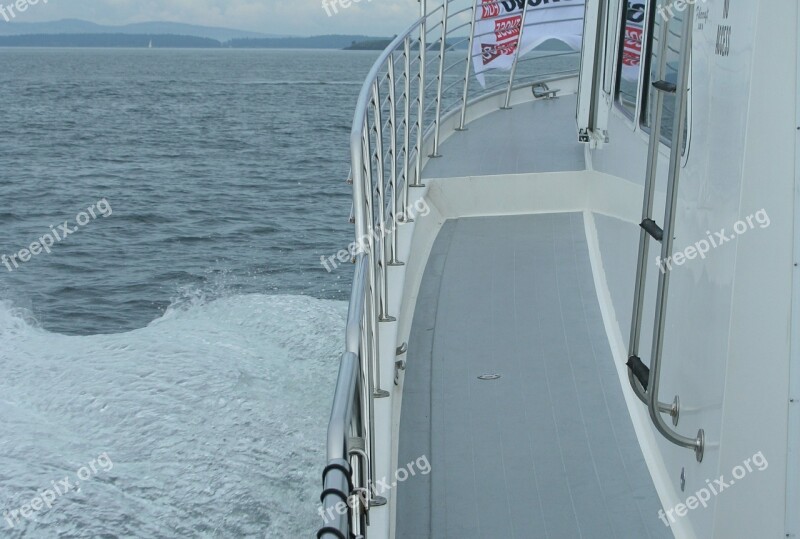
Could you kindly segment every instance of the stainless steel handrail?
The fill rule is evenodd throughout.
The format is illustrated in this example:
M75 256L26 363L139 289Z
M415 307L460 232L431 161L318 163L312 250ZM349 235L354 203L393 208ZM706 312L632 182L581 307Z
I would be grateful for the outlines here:
M472 67L472 52L474 48L474 44L477 22L477 11L480 0L474 0L473 7L473 13L471 18L470 31L467 53L468 55L466 62L466 72L464 78L464 85L462 97L462 105L458 130L462 131L466 129L466 115L468 99L470 75Z
M637 268L634 293L634 300L631 329L629 343L629 356L639 356L639 352L646 280L650 238L648 234L644 229L640 228L639 254L637 262ZM649 142L642 214L642 222L652 217L656 179L660 147L660 137L651 137ZM663 117L663 92L656 92L652 103L653 117L653 123L660 132L661 124ZM629 383L635 394L643 404L648 404L648 398L646 390L634 375L634 371L629 368L628 373ZM674 405L659 402L659 407L662 412L670 414L673 418L673 422L676 426L679 418L679 408L676 400ZM666 66L666 55L659 53L659 63L656 69L656 77L660 79L664 74ZM667 32L668 24L662 23L659 32L659 41L663 43Z
M668 195L665 208L664 229L661 254L662 260L666 260L673 252L674 230L677 208L678 187L681 172L683 133L686 122L689 71L691 54L693 22L695 6L691 4L685 14L678 81L676 91L677 108L673 123L673 135L667 191ZM668 440L677 445L694 451L698 462L703 461L705 442L704 430L700 429L695 438L690 438L677 433L666 424L659 408L659 397L668 293L671 271L660 272L657 296L657 303L651 359L651 381L649 391L648 408L652 420L657 430ZM653 132L652 137L661 138L657 132Z
M395 322L398 300L389 301L391 289L390 268L404 263L399 261L398 228L412 221L410 189L422 186L422 169L425 159L441 150L441 131L445 124L466 128L468 104L484 99L501 97L492 87L470 92L477 11L483 6L480 0L440 0L441 4L426 13L427 0L421 0L422 15L403 33L395 37L374 63L359 94L350 135L351 182L354 202L351 213L358 253L347 321L345 353L342 357L328 433L327 465L324 476L323 511L335 517L327 520L317 536L325 539L365 537L371 509L387 502L375 492L375 399L390 395L381 385L380 328L384 322ZM507 95L521 87L512 71L504 91ZM439 47L429 66L427 56L429 36ZM470 6L463 9L449 9L456 1L468 1ZM345 501L349 506L345 515L339 515L336 507ZM464 63L464 77L448 75ZM466 50L454 49L451 44L469 42ZM469 36L455 34L469 26ZM535 75L538 81L551 74ZM426 83L429 68L432 80ZM471 20L464 22L465 13Z
M649 369L642 364L639 353L647 268L647 260L653 227L658 227L651 219L661 140L664 101L662 88L657 88L652 105L652 122L647 165L641 228L629 348L629 382L636 396L648 406L648 412L656 430L672 443L693 450L698 462L703 461L705 444L704 430L700 429L694 439L680 434L667 425L662 414L671 414L673 426L677 426L680 412L678 395L671 406L659 400L670 271L662 270L659 276L652 346ZM680 56L679 79L675 89L677 108L674 114L672 140L663 230L657 239L661 241L661 260L667 260L672 254L682 156L683 132L685 126L688 95L688 78L691 54L694 6L690 5L683 23L683 31ZM666 55L668 28L668 21L663 21L658 35L659 55L656 76L657 81L663 81L667 66Z
M352 500L355 482L352 476L349 441L353 438L362 438L368 447L374 447L374 437L370 423L366 419L372 415L369 388L371 377L370 363L360 361L361 351L367 348L362 341L365 312L367 260L362 254L357 260L347 319L345 337L345 352L342 357L327 434L327 465L323 479L322 511L325 516L325 525L320 532L319 538L335 539L340 531L348 538L352 523L348 514L342 515L335 509L340 502ZM374 485L370 483L368 492L374 492Z
M323 474L323 492L321 498L324 524L317 537L324 539L341 539L342 535L349 538L352 525L349 513L336 510L341 501L347 503L351 500L352 490L351 468L347 443L351 433L356 395L359 364L358 355L346 351L342 357L336 389L328 430L327 466Z
M435 158L440 157L439 151L440 127L440 122L442 110L442 94L444 73L445 61L448 20L448 14L450 2L445 0L443 7L443 11L442 32L440 40L439 65L437 80L437 92L435 100L436 108L434 123L433 148L430 157Z

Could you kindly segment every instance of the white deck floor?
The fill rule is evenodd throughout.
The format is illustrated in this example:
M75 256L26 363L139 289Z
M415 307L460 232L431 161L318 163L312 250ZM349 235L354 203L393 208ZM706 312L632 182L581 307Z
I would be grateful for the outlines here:
M539 100L516 105L510 110L499 110L469 124L466 131L455 133L440 146L441 157L429 161L423 173L423 178L478 176L540 172L575 171L585 169L584 147L577 139L574 117L577 104L576 96L572 95L550 100Z
M531 216L472 218L447 221L436 240L422 283L411 334L404 385L398 462L402 465L427 455L433 472L399 484L397 494L397 539L485 538L650 538L673 537L657 516L660 504L633 429L602 321L595 289L581 214L548 214ZM497 373L500 379L482 382L477 376Z

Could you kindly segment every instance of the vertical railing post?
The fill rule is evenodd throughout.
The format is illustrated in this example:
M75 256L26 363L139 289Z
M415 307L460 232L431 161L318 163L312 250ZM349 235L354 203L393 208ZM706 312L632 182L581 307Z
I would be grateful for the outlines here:
M370 357L373 363L373 396L377 398L389 397L389 393L381 389L380 360L379 352L380 350L378 324L379 316L377 304L379 300L377 269L377 256L375 248L375 241L374 192L372 178L372 151L370 143L370 133L368 115L365 120L365 145L366 167L365 181L366 203L366 214L368 225L367 235L368 239L368 277L367 281L368 307L368 330L370 337Z
M472 19L468 47L464 80L464 85L462 99L462 103L459 126L455 130L462 131L466 130L466 116L470 76L473 62L473 52L476 29L478 14L478 10L479 0L474 0L472 12Z
M419 78L418 114L417 121L416 167L414 182L410 187L424 187L421 181L423 147L425 123L425 97L427 30L427 0L420 0L422 18L420 24L419 53Z
M403 202L402 222L406 223L414 221L406 214L406 210L409 206L410 159L410 139L411 127L410 123L411 105L411 69L410 65L411 59L411 40L408 35L404 40L404 92L405 96L404 103L404 165Z
M443 16L441 32L441 39L439 55L439 66L437 78L437 88L435 112L434 126L433 147L432 152L429 157L434 158L440 157L439 151L441 111L443 84L445 61L447 31L448 27L449 5L451 0L444 0L443 9Z
M362 296L356 300L363 302L364 307L360 321L360 345L358 353L360 360L359 398L361 409L363 410L360 427L363 432L362 434L368 459L371 477L375 477L374 455L375 439L373 426L374 422L374 395L372 365L369 356L371 348L369 336L369 307L370 297L368 286L363 286ZM354 278L354 282L366 282L367 275L366 273L369 260L366 255L361 255L357 260ZM367 486L371 499L375 489L374 481Z
M375 102L374 123L375 139L377 199L378 213L378 222L376 226L378 247L376 263L380 285L377 291L378 295L379 321L384 322L396 320L388 315L388 277L386 239L386 223L385 208L386 204L385 187L385 169L383 143L383 133L382 104L380 92L380 82L377 78L373 84L373 98Z
M390 266L397 266L404 265L397 259L398 243L398 172L397 141L396 124L397 119L396 102L395 73L394 50L388 58L389 95L388 97L390 110L389 125L390 129L391 175L391 214L390 218L392 223L391 230L392 242L391 257L387 264Z
M366 154L365 145L366 127L362 125L360 134L355 132L351 134L351 171L353 195L353 213L355 228L355 240L358 246L358 252L368 255L368 249L369 245L366 239L368 230L367 219L365 211L365 201L366 197L365 188L365 158Z
M375 369L378 360L376 351L378 342L375 320L374 297L369 281L370 277L371 262L367 258L367 282L365 288L366 295L365 300L365 343L367 347L365 351L370 357L366 360L370 361L370 374L372 377L369 384L369 398L368 403L370 430L369 431L369 453L374 455L375 447L374 418L374 399L382 397L374 381L376 376ZM374 468L374 458L372 464ZM373 467L373 475L375 471Z
M530 0L526 0L524 4L521 17L520 30L518 35L517 44L509 78L509 82L506 94L505 103L503 107L500 107L504 110L511 109L510 105L511 95L515 78L518 62L521 55L521 47L522 47L528 9L529 3Z

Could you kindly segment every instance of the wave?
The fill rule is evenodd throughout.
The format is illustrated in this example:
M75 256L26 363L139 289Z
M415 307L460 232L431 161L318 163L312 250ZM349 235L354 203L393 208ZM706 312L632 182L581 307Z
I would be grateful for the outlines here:
M120 536L153 537L298 537L311 535L318 524L316 505L329 403L335 382L347 304L301 296L239 295L208 301L200 294L173 304L162 317L143 328L115 335L67 336L41 330L24 311L0 301L0 360L4 369L0 384L0 413L4 419L4 450L0 460L0 514L18 509L56 481L75 476L77 469L105 453L114 465L108 472L102 470L29 520L1 521L5 537L69 537Z

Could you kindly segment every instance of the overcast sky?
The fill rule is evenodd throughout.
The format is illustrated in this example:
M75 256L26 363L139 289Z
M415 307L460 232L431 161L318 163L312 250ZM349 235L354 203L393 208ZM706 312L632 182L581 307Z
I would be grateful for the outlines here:
M330 33L346 33L374 35L393 35L399 33L416 18L419 8L418 0L362 0L345 9L338 4L338 14L328 16L322 5L322 0L40 0L37 5L30 6L15 19L20 22L41 22L69 18L83 19L102 24L124 24L136 22L167 21L233 28L275 34L315 35ZM13 4L15 0L0 0L3 5Z

